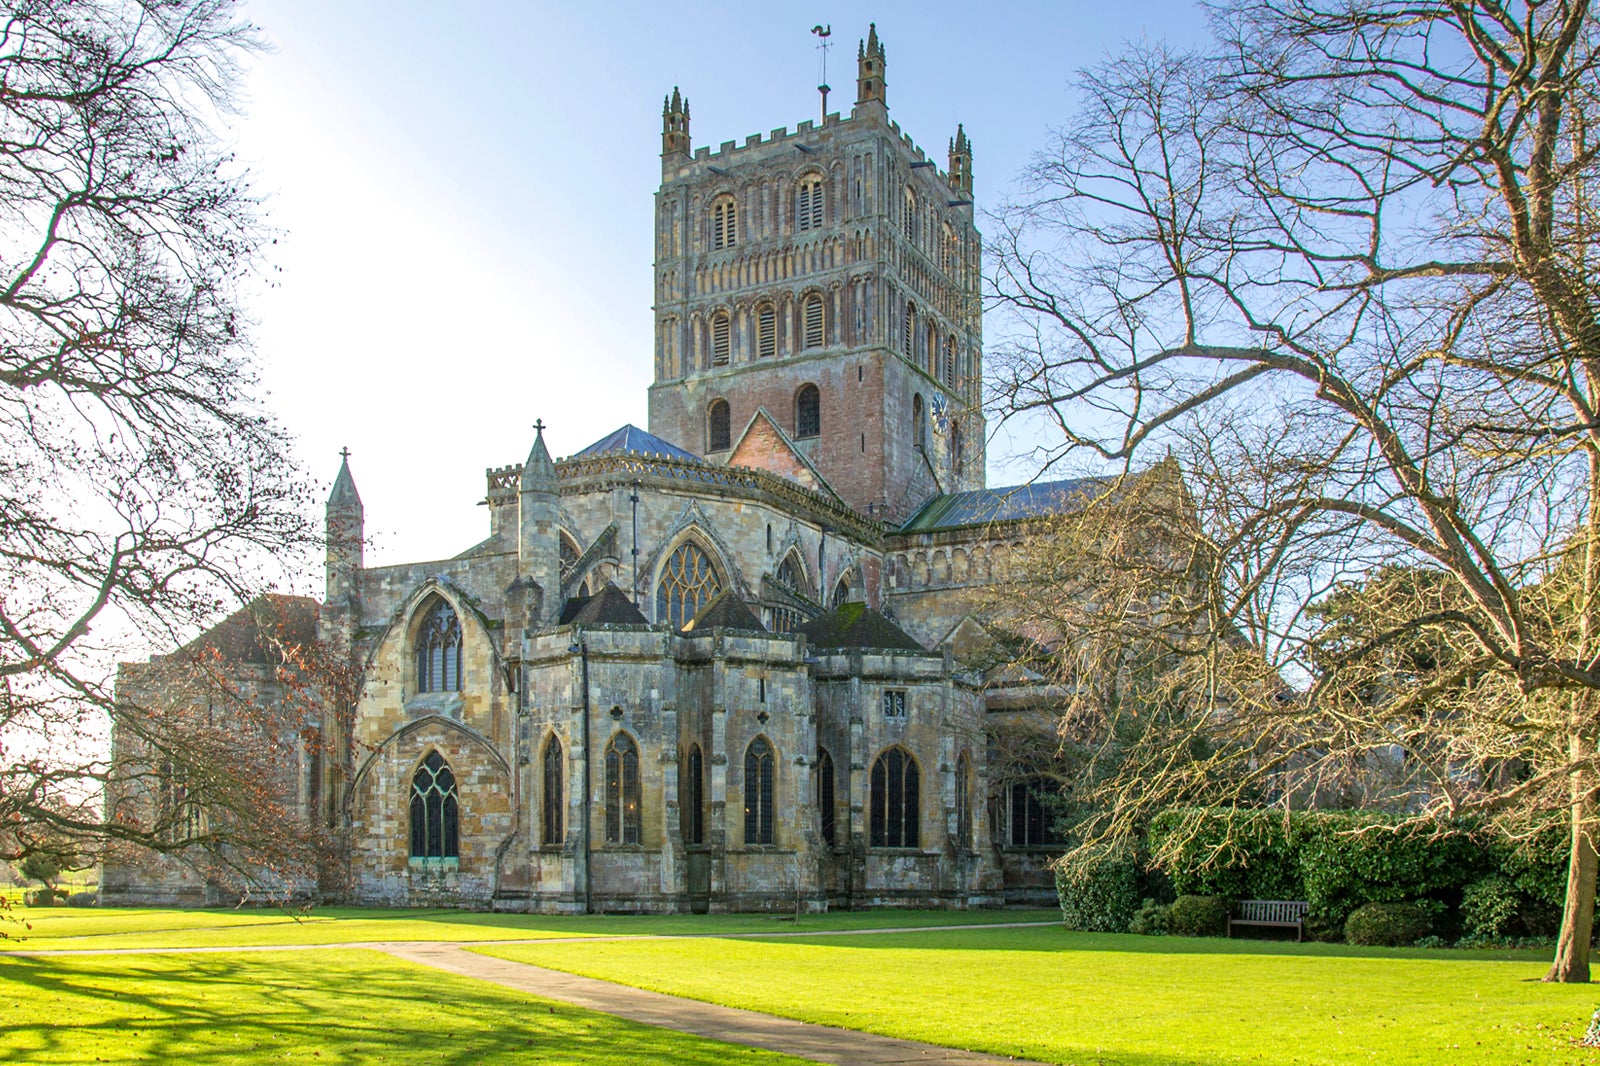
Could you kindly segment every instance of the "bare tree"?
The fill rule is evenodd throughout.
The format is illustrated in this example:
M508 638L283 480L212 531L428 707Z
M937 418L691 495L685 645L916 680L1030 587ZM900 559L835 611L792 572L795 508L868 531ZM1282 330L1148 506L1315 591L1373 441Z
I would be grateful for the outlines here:
M1186 528L1205 577L1203 598L1183 605L1168 675L1146 699L1183 698L1174 719L1209 723L1183 758L1148 747L1115 781L1162 773L1174 788L1122 792L1125 809L1173 796L1211 776L1229 782L1225 794L1289 802L1341 759L1396 746L1434 769L1413 806L1422 818L1475 809L1538 820L1559 809L1571 832L1570 885L1552 980L1587 981L1595 879L1596 747L1600 740L1600 293L1594 216L1597 20L1583 0L1217 0L1214 47L1192 55L1144 45L1085 75L1082 112L1036 161L1025 196L1001 215L994 295L1017 313L995 398L1007 416L1048 415L1062 434L1049 462L1086 455L1127 465L1152 441L1178 447L1194 478L1195 520ZM1333 589L1372 578L1381 564L1440 574L1403 595L1381 589L1344 618L1340 647L1314 608ZM1457 652L1436 671L1396 671L1391 652L1424 634ZM1284 679L1309 690L1288 699Z
M118 652L173 646L257 592L267 578L262 560L291 560L312 541L307 493L288 460L284 435L261 409L248 356L240 288L259 268L262 245L271 242L245 176L218 136L234 102L240 59L258 45L255 29L237 19L230 0L6 0L0 4L0 857L19 858L44 842L65 840L89 854L106 839L170 845L169 827L115 821L100 801L110 768L106 729L110 722L158 740L196 766L233 757L211 734L185 733L182 715L126 717L112 699L111 677Z

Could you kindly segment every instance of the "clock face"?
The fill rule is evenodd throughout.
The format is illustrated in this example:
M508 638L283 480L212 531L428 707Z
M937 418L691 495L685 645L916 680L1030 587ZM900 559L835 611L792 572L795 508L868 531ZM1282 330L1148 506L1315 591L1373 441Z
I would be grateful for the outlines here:
M931 404L931 412L937 432L943 433L948 425L948 410L946 398L941 395L934 395Z

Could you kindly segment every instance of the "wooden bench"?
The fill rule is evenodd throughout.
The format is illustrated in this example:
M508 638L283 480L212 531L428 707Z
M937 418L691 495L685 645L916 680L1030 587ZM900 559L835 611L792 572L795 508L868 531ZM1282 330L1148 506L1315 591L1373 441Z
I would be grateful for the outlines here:
M1297 942L1303 941L1305 919L1310 903L1303 901L1244 900L1239 902L1237 908L1238 916L1229 918L1227 924L1227 936L1232 938L1234 926L1245 926L1291 928L1295 930Z

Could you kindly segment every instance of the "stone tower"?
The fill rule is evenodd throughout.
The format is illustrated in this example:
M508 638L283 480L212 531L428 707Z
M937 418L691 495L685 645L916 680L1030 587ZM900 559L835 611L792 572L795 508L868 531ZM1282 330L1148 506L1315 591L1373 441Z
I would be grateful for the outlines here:
M687 105L675 90L663 110L662 183L656 197L656 360L649 406L650 431L713 461L726 458L757 411L765 409L849 505L891 521L905 517L932 494L983 487L985 427L981 407L980 237L973 224L970 148L963 128L951 142L949 173L943 172L889 118L885 98L885 52L873 26L858 52L858 101L847 119L837 114L718 147L689 150Z
M555 469L542 436L543 422L536 425L536 438L520 474L518 489L518 564L519 581L535 594L527 602L528 626L555 622L563 602L560 592L559 557L559 486Z
M349 647L359 607L358 577L364 563L364 508L349 468L347 450L341 453L342 463L326 503L325 514L325 532L326 554L325 570L326 592L321 617L322 639Z

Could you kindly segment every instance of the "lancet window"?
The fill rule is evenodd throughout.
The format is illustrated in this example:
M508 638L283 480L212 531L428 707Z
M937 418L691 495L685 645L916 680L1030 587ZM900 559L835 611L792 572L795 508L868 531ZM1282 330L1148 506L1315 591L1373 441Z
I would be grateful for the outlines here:
M886 750L873 764L870 782L870 842L873 847L914 848L919 846L919 770L911 754L903 748L897 746Z
M774 840L773 809L774 789L774 754L771 746L763 737L758 737L747 747L744 766L745 844L772 844Z
M618 733L612 738L605 751L605 787L606 843L636 845L641 842L641 803L638 747L627 733Z
M462 631L456 612L440 598L429 609L418 630L415 643L417 688L418 693L459 691L461 687Z

